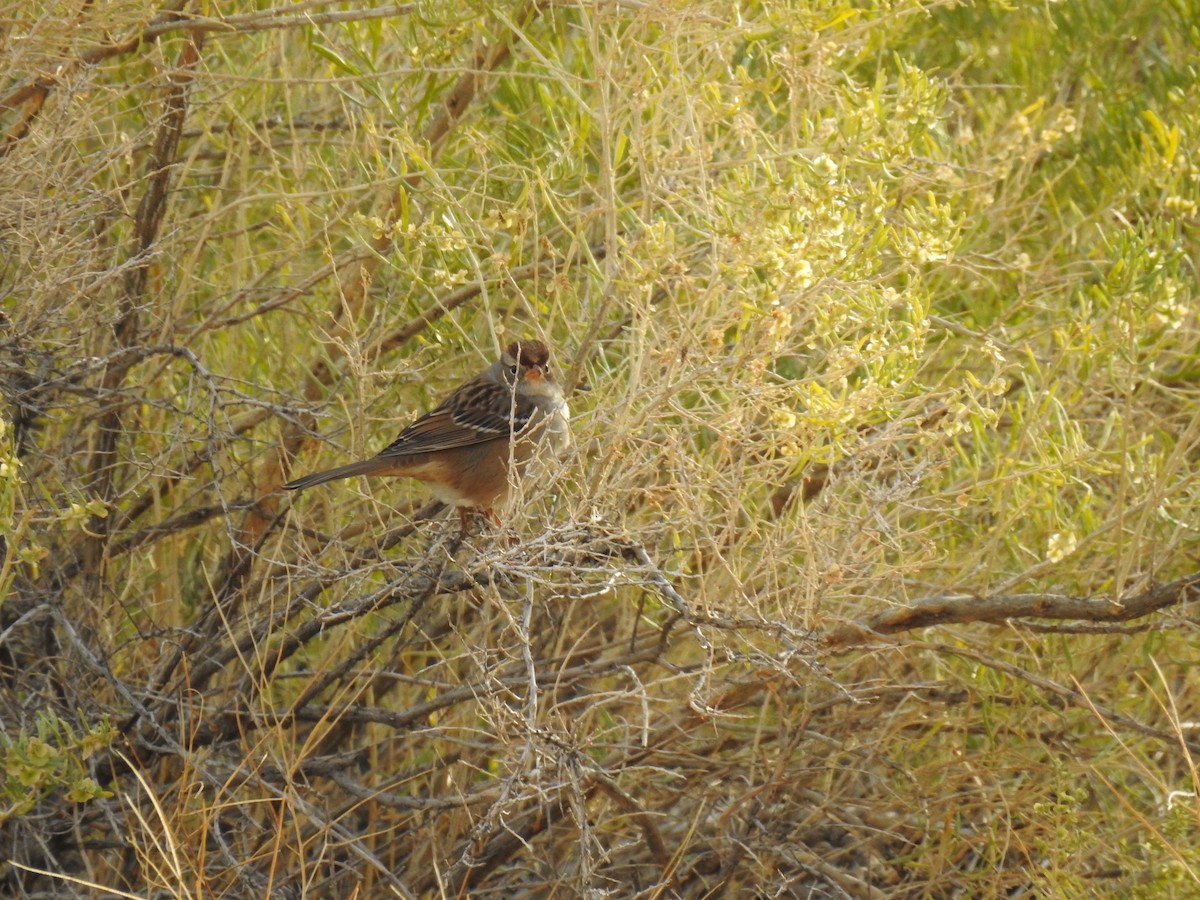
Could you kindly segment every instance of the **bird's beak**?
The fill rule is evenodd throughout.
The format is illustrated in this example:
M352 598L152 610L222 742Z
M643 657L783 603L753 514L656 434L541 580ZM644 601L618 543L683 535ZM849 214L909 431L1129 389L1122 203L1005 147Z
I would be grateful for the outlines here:
M526 372L525 376L526 380L533 381L538 381L542 379L544 374L540 368L532 367Z

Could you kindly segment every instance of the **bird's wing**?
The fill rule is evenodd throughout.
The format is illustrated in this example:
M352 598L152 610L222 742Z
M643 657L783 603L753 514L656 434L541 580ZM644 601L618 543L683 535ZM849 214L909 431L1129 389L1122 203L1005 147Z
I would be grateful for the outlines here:
M440 405L405 428L392 443L379 453L379 457L397 457L463 447L500 439L519 433L527 427L536 409L533 403L501 384L488 380L476 379L462 386Z

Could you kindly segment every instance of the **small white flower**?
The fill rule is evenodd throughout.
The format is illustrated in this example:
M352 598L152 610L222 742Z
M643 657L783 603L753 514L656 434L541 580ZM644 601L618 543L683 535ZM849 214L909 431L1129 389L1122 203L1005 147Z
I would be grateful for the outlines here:
M1066 533L1056 532L1049 537L1047 551L1047 560L1058 563L1075 551L1077 545L1077 539L1074 533Z

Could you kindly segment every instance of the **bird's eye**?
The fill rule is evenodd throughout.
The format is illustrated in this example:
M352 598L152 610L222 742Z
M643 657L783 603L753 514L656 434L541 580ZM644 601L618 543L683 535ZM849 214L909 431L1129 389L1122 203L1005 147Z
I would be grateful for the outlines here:
M513 365L509 367L509 370L511 374L516 375L518 371L518 367L517 365Z

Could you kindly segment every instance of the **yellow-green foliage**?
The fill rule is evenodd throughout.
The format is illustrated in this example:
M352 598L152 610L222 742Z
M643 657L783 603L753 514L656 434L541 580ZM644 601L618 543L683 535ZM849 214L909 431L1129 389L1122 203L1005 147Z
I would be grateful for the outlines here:
M0 97L0 521L0 738L5 749L4 886L47 893L68 877L148 896L159 889L201 895L673 895L1065 896L1196 889L1195 643L1189 626L1200 493L1193 472L1200 440L1197 262L1200 7L1194 2L660 2L185 5L177 15L134 0L101 4L7 4ZM457 517L413 521L428 492L416 483L355 479L284 497L287 477L374 453L513 335L549 339L572 395L577 450L556 482L506 512L505 528L453 545Z

